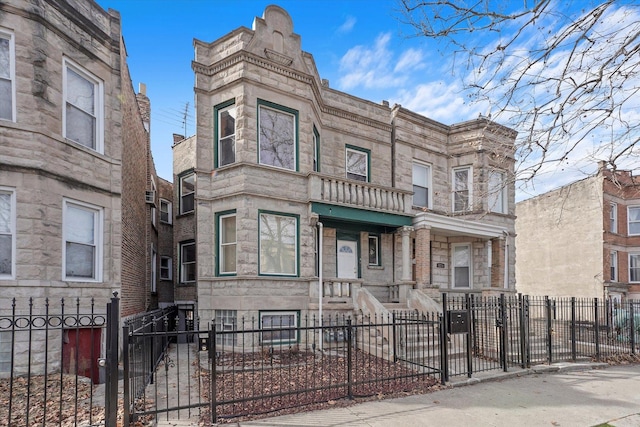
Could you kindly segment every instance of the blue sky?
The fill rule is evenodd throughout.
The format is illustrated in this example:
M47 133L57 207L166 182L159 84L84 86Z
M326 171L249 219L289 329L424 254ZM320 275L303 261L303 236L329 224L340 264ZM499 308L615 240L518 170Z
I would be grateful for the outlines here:
M461 78L465 78L464 70L446 44L421 37L410 37L412 29L401 22L396 0L158 0L97 0L101 7L121 12L123 31L134 89L138 90L138 83L145 83L152 110L151 131L151 146L158 174L168 180L172 179L171 147L174 133L191 135L195 133L192 59L194 38L210 43L241 26L251 28L254 18L262 15L266 5L276 4L284 8L292 17L295 32L301 36L302 49L312 54L321 78L329 80L331 87L374 102L387 101L401 104L407 108L448 125L472 119L491 112L486 103L470 104L462 91ZM570 162L545 167L533 182L517 190L516 200L521 200L581 178L594 172L597 158L589 150L594 151L595 143L576 153ZM627 22L640 23L640 13L637 9L614 23ZM574 2L575 10L593 4L593 0ZM484 46L488 36L474 35ZM564 24L554 23L553 28L557 29ZM553 0L565 7L567 2Z

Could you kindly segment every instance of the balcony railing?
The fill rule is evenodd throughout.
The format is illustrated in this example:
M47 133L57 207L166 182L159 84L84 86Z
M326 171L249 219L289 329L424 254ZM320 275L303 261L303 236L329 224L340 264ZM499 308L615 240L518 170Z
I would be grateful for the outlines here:
M316 201L328 203L337 204L353 207L398 213L411 213L412 192L363 182L318 175L313 174L309 176L309 192L312 201Z

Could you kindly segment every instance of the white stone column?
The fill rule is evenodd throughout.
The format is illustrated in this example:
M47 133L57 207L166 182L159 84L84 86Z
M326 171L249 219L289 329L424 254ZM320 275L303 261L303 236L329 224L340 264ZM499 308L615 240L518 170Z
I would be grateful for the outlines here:
M412 280L411 258L410 243L410 236L414 229L408 226L404 226L401 230L402 242L402 275L401 280L404 282L408 282Z

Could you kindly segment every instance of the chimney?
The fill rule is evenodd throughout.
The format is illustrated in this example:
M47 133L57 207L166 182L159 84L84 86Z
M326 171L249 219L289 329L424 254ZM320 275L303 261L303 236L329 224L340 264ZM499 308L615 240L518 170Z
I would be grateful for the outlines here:
M180 142L186 138L182 135L173 133L173 143L176 144Z
M144 127L147 132L151 131L150 130L150 101L146 94L146 85L143 83L139 83L139 93L135 95L141 115Z

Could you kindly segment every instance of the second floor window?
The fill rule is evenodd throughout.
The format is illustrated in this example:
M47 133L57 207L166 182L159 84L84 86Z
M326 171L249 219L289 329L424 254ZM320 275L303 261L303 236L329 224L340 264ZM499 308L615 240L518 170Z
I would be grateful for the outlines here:
M224 166L235 162L236 152L235 144L236 122L236 107L232 100L215 108L216 113L217 147L217 153L218 167Z
M610 206L610 232L615 233L617 233L617 204L615 203L611 203Z
M297 154L297 111L266 102L261 100L258 109L259 135L259 164L268 165L291 170L297 170L296 160Z
M15 86L14 88L15 77L14 64L15 60L14 53L14 39L12 34L0 30L0 119L14 121L15 99Z
M505 177L504 173L496 171L489 171L488 194L488 203L489 211L500 213L507 213L506 202L506 192Z
M633 207L628 207L628 235L640 235L640 206Z
M164 199L160 199L160 221L164 223L171 224L172 222L172 203Z
M369 181L369 151L367 150L348 146L346 149L346 177L349 179L367 182Z
M63 127L65 138L99 152L103 152L102 143L102 84L99 80L80 68L72 65L65 60L64 96L65 102Z
M195 173L190 173L180 177L180 214L183 214L194 211L195 182Z
M457 212L469 210L471 205L471 167L461 167L453 169L452 186L453 184L453 210Z
M418 163L413 163L413 169L412 173L413 177L413 205L416 206L428 208L430 207L430 197L429 197L431 177L431 170L430 166Z

